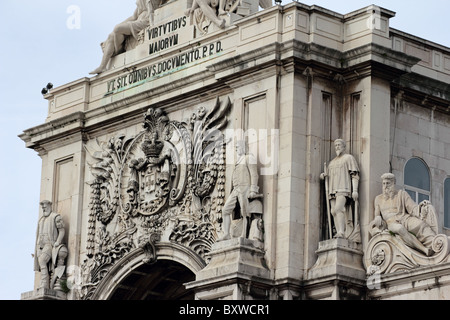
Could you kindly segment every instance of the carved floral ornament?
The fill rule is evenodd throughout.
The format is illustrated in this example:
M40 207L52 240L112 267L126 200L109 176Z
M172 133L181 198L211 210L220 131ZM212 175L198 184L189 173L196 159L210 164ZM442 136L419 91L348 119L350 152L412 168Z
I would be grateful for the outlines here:
M89 220L88 224L87 257L83 265L83 284L80 298L89 298L108 271L116 262L134 250L144 250L144 263L152 263L156 261L155 244L159 241L167 241L187 247L205 260L213 243L217 241L222 208L224 204L225 164L226 148L222 132L229 121L226 116L232 106L229 98L222 102L218 99L210 111L201 106L186 122L172 120L160 109L149 109L144 116L143 130L134 137L117 136L106 142L96 141L96 149L86 148L90 157L90 170L94 179L89 182L91 189Z

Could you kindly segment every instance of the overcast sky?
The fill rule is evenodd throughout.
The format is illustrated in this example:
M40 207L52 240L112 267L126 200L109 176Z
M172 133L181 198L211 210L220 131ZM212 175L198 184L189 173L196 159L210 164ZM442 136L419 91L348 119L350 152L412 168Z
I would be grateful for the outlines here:
M26 149L23 141L17 137L24 130L44 123L48 109L47 101L42 98L41 90L49 81L58 86L88 76L88 72L98 66L102 55L99 43L104 41L115 25L130 16L135 8L135 0L0 0L0 7L0 91L1 95L0 138L1 151L0 164L2 171L0 182L0 300L19 300L21 293L33 290L34 278L32 253L34 249L40 197L41 160L35 151ZM425 39L450 47L449 19L450 0L430 0L426 1L408 0L385 1L367 0L317 0L315 1L299 1L309 5L315 4L343 14L374 4L396 12L396 17L390 20L392 27ZM79 21L71 19L74 13L73 9L78 9L81 14Z

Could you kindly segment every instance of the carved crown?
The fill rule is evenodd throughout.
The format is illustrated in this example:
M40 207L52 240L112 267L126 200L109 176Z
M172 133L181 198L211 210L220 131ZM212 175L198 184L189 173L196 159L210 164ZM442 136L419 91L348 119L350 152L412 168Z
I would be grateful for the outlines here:
M146 135L141 147L142 150L146 156L152 158L159 157L160 154L164 146L164 143L158 139L158 135L157 132L155 132Z

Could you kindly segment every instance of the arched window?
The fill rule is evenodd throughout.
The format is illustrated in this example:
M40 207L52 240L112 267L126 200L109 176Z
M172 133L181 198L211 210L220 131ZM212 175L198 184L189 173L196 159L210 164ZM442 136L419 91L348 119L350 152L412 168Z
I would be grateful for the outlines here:
M406 164L404 170L404 188L417 203L419 203L424 200L430 200L431 183L430 179L430 175L428 167L424 161L418 158L411 158Z
M444 227L446 228L450 228L450 178L446 178L444 182Z

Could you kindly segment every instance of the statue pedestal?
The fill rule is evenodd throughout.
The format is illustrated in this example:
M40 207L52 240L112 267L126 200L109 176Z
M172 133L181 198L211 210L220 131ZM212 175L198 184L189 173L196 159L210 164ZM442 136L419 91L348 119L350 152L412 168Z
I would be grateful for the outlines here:
M196 292L196 299L203 300L226 299L240 300L245 299L268 299L271 285L270 277L270 273L265 264L264 253L259 241L242 238L236 238L218 242L212 246L212 250L209 254L210 262L206 267L197 274L196 282L187 283L187 289L194 289Z
M37 289L37 290L26 292L21 294L21 300L67 300L67 294L61 291L54 290L50 289Z
M305 289L306 297L310 299L361 299L364 295L366 287L366 273L363 267L363 253L361 245L346 239L331 239L319 243L319 247L317 251L318 258L314 266L308 271L307 278L305 282Z
M433 254L430 256L425 256L423 253L409 247L405 243L399 236L394 236L388 232L384 231L373 236L368 243L363 261L368 274L385 274L399 272L403 272L407 270L412 270L419 267L443 264L450 262L450 238L443 234L437 234L434 238L432 244Z

